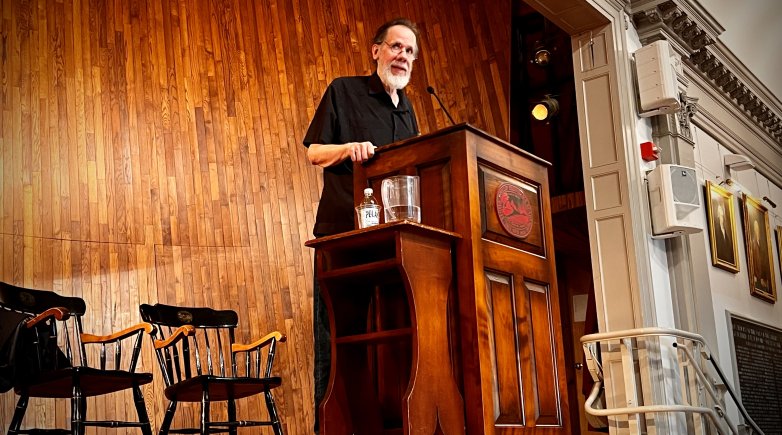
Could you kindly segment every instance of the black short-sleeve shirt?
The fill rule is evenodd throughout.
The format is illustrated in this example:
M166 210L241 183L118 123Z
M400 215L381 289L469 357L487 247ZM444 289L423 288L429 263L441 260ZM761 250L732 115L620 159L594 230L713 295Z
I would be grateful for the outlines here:
M335 79L328 87L321 100L303 141L304 145L308 147L312 144L339 144L368 141L379 146L405 139L419 134L415 113L403 91L399 90L399 101L396 108L376 73L370 76L343 77ZM353 208L353 184L352 161L348 159L340 163L324 169L324 183L313 233L317 236L329 235L354 229Z

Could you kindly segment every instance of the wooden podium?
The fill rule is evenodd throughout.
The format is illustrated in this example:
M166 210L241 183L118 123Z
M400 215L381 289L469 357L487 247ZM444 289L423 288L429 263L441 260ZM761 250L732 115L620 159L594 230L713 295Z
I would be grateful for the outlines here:
M322 294L328 310L331 334L332 367L329 386L320 409L320 429L322 435L371 434L426 434L465 435L464 406L452 368L449 344L447 305L452 289L452 243L460 237L450 232L409 222L396 222L308 241L305 245L316 248L316 266Z
M451 364L459 382L464 404L466 431L469 435L503 433L569 433L566 375L555 267L547 172L548 163L469 125L463 124L378 148L375 158L364 164L354 164L354 187L356 204L361 200L363 188L371 185L379 195L381 179L398 174L420 176L422 224L460 234L455 243L455 294L448 299ZM418 260L429 263L426 256Z

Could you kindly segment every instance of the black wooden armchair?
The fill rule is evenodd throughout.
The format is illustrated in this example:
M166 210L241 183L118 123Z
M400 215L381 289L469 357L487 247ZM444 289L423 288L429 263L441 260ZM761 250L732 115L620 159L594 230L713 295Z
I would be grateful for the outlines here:
M30 397L49 398L69 398L71 405L71 428L53 431L61 433L84 434L86 427L104 427L108 428L137 427L146 435L152 433L140 386L152 382L152 373L135 373L144 331L150 335L155 328L147 323L142 323L107 336L100 336L83 333L82 319L86 306L82 298L61 296L53 292L23 288L0 282L0 313L6 332L0 353L0 375L15 391L19 398L9 429L8 435L38 433L43 428L21 429L22 424ZM138 421L108 421L87 420L87 398L125 390L132 389ZM122 344L135 338L129 357L122 354ZM96 367L88 365L87 345L96 351L90 354L99 362ZM7 325L17 322L10 332ZM107 357L107 349L112 355Z
M199 433L203 434L223 432L235 434L240 427L271 426L276 435L284 434L271 390L281 385L281 378L272 374L276 343L285 341L285 336L276 331L250 344L235 343L235 329L239 323L237 313L231 310L215 310L208 308L181 307L159 304L153 306L145 304L140 306L142 319L156 326L161 338L154 340L154 347L166 386L165 395L170 402L159 430L160 435L171 433ZM260 394L264 394L269 420L259 420L256 415L252 421L237 420L236 400ZM200 428L170 428L178 402L201 402ZM211 421L210 410L211 402L227 402L227 421ZM237 355L242 355L243 364L237 364ZM264 352L266 362L262 364Z

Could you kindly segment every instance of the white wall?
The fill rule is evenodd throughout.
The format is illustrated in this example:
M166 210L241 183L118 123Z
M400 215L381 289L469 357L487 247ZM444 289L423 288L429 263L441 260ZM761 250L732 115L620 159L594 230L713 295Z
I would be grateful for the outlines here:
M734 274L711 265L711 252L706 214L705 199L701 191L702 204L701 213L703 232L688 236L692 272L694 288L690 297L673 300L671 292L692 290L687 288L674 289L669 279L677 264L668 264L677 256L668 256L666 250L671 244L648 237L638 245L636 255L648 257L647 285L652 294L649 320L656 326L676 327L673 302L691 301L697 316L688 323L697 330L691 331L705 336L712 352L726 375L735 377L730 382L736 385L731 331L728 324L727 312L782 329L782 298L774 305L750 294L739 196L734 199L734 208L740 272ZM717 184L729 176L736 179L756 198L767 196L779 206L775 210L769 206L770 227L773 245L774 270L778 296L782 294L782 276L775 229L782 224L782 188L769 182L768 178L752 170L730 174L724 172L723 155L731 153L751 152L757 158L765 158L767 173L777 181L782 170L782 154L768 155L768 150L776 151L778 144L770 140L764 131L753 126L753 122L706 79L690 65L683 65L683 73L688 96L698 98L698 112L690 125L694 136L694 163L701 187L708 179ZM782 86L773 85L773 80L782 81L779 67L771 75L767 74L768 64L760 65L757 59L751 59L763 45L782 44L781 36L773 41L756 41L743 52L735 54L778 96L782 94ZM710 8L721 8L721 0L700 0L726 29L726 35L743 35L751 29L765 28L763 22L755 21L737 23L730 18L724 21L724 13ZM637 118L631 129L635 143L626 143L628 155L637 155L637 144L652 139L651 120ZM625 34L625 55L629 56L642 45L631 26ZM634 226L640 225L651 235L650 223L639 219L648 217L648 202L642 210L635 210ZM642 174L653 168L655 164L629 158L628 164ZM782 10L782 1L773 0L773 4L763 0L764 5L776 11ZM754 8L756 2L736 2L735 7ZM738 421L738 414L730 403L729 409L733 422ZM676 421L662 422L661 429L676 427ZM770 51L763 56L775 58L769 62L780 62L781 56L770 56ZM662 390L675 393L675 388L667 385ZM757 10L763 16L773 12ZM769 28L771 35L781 31ZM720 38L728 47L732 48L724 38ZM712 133L707 135L700 126Z
M728 313L730 313L778 328L782 328L782 298L775 305L750 295L747 261L742 221L740 200L737 195L734 199L734 207L740 271L736 274L711 265L711 250L707 231L696 237L691 237L692 244L701 243L692 250L693 262L707 265L705 276L700 276L696 283L711 289L718 344L718 349L711 349L727 377L733 376L732 385L736 386L738 381L735 375L734 358L731 346L732 333L728 321ZM778 297L782 291L782 273L777 245L776 227L782 225L782 188L771 183L754 169L730 174L723 174L722 156L732 152L713 137L694 126L696 146L696 169L700 180L704 186L707 179L719 184L728 175L737 180L753 196L757 198L767 196L779 206L775 209L764 203L769 210L769 222L771 230L774 262L774 270ZM735 422L738 418L735 409L731 409ZM706 214L704 208L703 219L706 228Z
M750 295L744 236L742 228L741 203L738 196L734 199L736 229L739 248L740 271L735 274L716 267L709 267L709 284L714 295L715 313L717 320L724 319L726 309L748 318L777 327L782 327L782 300L772 304ZM774 264L775 277L778 295L782 289L779 258L775 234L776 226L782 226L782 188L771 183L764 177L753 170L735 172L732 176L755 198L766 196L779 205L776 209L765 203L769 211L769 222L773 238ZM695 127L696 153L696 167L699 177L703 183L708 179L717 184L724 179L722 157L732 152L722 145L714 138ZM705 231L702 240L707 257L695 260L711 263L708 235ZM729 342L721 340L721 347ZM706 215L704 211L703 217L705 225Z

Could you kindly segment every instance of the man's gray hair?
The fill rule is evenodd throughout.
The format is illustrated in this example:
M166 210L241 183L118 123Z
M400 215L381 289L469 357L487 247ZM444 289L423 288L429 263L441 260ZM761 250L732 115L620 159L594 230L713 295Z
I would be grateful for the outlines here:
M408 19L404 18L397 18L383 24L378 28L376 32L373 40L373 44L379 45L383 43L387 35L388 29L394 26L401 25L406 27L410 29L414 34L416 38L416 50L418 50L419 32L417 27L415 23Z

